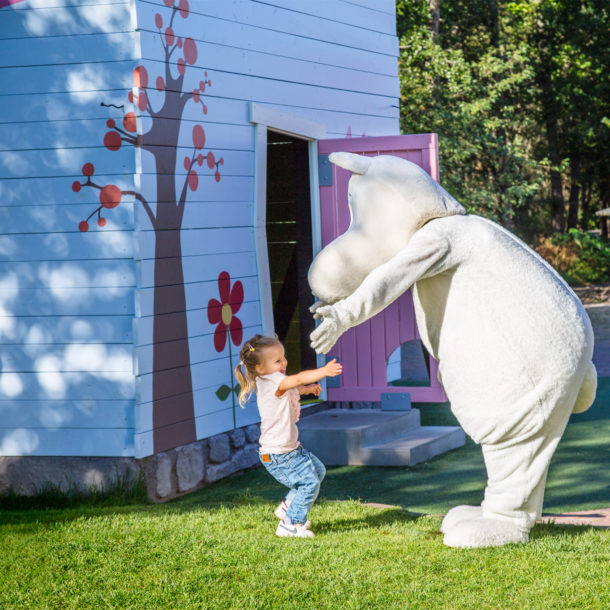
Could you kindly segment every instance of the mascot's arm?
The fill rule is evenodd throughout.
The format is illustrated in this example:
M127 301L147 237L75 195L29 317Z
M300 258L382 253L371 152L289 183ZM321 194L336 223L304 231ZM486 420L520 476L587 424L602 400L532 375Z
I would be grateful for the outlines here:
M391 259L370 272L359 287L348 297L332 305L324 305L316 307L315 318L322 318L322 323L310 334L311 345L316 352L326 354L333 346L342 334L351 328L369 319L381 311L408 290L417 281L437 274L451 267L450 247L448 242L444 236L433 230L427 225L414 234L408 245Z

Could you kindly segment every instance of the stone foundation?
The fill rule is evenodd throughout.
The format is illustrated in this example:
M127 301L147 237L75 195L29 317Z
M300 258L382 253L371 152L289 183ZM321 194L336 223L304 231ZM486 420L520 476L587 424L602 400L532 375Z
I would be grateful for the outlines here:
M259 465L258 452L258 441L261 429L257 423L244 428L240 428L145 458L140 462L145 478L148 494L152 501L163 502L198 489L218 480Z
M107 457L40 457L34 456L12 457L0 457L0 493L9 489L20 495L33 495L50 485L66 490L76 488L86 491L93 489L102 490L109 488L117 481L135 481L141 474L144 478L149 498L155 502L164 502L196 490L221 479L260 465L258 454L260 430L259 423L243 427L142 459ZM330 403L320 403L309 407L302 412L302 418L334 406Z
M237 429L142 459L107 457L73 457L39 456L0 457L0 493L10 489L20 495L35 495L51 485L65 491L72 489L87 491L108 489L117 481L136 481L141 474L144 478L149 497L152 501L163 502L196 490L208 484L259 464L258 454L259 424L254 424L245 428Z

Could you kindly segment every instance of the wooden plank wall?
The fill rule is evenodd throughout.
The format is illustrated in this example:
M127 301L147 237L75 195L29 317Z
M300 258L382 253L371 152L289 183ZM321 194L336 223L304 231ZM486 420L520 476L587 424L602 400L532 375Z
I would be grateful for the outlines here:
M107 225L81 233L77 225L99 206L98 191L89 187L74 193L71 183L84 180L81 167L92 162L97 184L116 184L121 190L136 190L154 202L158 169L151 154L125 146L112 153L102 145L109 117L119 122L131 106L127 98L136 65L145 65L153 82L162 69L161 35L154 19L159 12L167 24L169 7L161 0L26 0L0 9L0 269L0 455L148 455L152 453L152 326L154 274L154 232L142 206L126 198L106 215ZM254 405L234 411L231 397L220 400L218 387L231 384L230 363L234 363L238 347L228 342L220 353L214 347L215 326L208 321L207 303L219 298L218 277L222 271L244 286L244 301L237 313L245 338L261 329L253 226L254 184L254 131L247 118L250 101L326 124L328 137L398 134L397 46L393 0L317 0L309 3L286 0L191 0L188 19L176 18L176 35L194 40L199 53L195 65L188 68L183 90L194 90L202 80L210 80L203 97L209 112L203 117L200 104L188 103L183 112L177 159L192 152L192 127L199 122L205 127L207 149L223 159L220 182L201 167L198 188L189 194L181 230L197 439L258 420ZM148 90L153 108L162 99L152 86ZM183 185L186 171L177 163L176 184ZM147 130L145 115L140 128Z
M135 156L129 149L112 153L102 146L107 119L118 111L100 104L124 104L138 53L130 3L126 0L49 0L44 2L25 0L0 9L0 455L52 455L133 456L135 387L132 354L135 274L133 232L134 204L126 200L108 215L105 230L80 232L77 225L99 206L98 191L89 187L74 193L71 183L85 180L80 170L86 162L93 163L98 184L115 183L123 189L133 188Z
M244 287L244 303L236 314L243 326L243 341L261 329L253 221L254 189L254 128L248 121L248 106L251 101L327 125L327 137L398 134L398 76L394 0L316 0L302 3L291 0L225 0L221 1L190 2L188 19L174 19L175 35L194 38L198 51L196 65L187 67L183 90L191 92L206 75L212 83L203 94L209 112L202 118L200 106L189 101L184 110L179 143L187 156L192 148L190 137L193 125L201 122L206 134L206 148L223 157L220 182L216 182L203 170L199 171L199 188L188 195L182 229L182 252L187 298L187 309L197 437L204 438L233 428L233 415L238 426L259 421L254 401L245 410L234 408L232 395L222 400L215 394L221 385L231 386L231 365L236 365L238 346L228 342L220 353L212 341L216 327L207 320L207 303L220 297L216 280L223 270L229 273L232 287L238 280ZM139 251L137 341L138 379L138 406L136 410L136 455L147 455L153 452L152 415L152 329L154 233L148 220L140 209L136 209ZM152 83L163 72L162 37L171 13L161 0L137 0L137 21L143 60ZM142 154L142 182L152 195L155 169L151 155ZM149 92L153 109L161 103L161 97ZM179 163L177 181L178 186L184 182L184 171ZM157 27L157 13L164 25Z

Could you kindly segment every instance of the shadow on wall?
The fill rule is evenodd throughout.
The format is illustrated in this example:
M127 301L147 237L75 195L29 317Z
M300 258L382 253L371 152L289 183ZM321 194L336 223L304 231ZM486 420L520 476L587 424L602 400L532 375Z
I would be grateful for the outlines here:
M119 485L128 486L139 480L141 473L140 463L133 458L40 457L28 456L26 457L0 457L0 494L9 490L18 495L30 495L43 492L50 488L64 492L103 492Z

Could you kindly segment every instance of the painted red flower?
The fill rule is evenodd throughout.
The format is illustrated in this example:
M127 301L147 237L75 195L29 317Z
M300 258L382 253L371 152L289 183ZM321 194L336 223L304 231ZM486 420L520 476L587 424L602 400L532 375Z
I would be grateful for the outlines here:
M218 324L214 334L214 343L215 349L219 352L223 351L225 347L227 338L227 330L230 334L231 339L235 346L240 346L243 338L243 327L239 318L234 315L239 311L244 299L243 285L240 281L236 281L231 289L231 282L229 273L223 270L218 277L218 288L220 300L210 299L208 306L208 319L211 324Z

